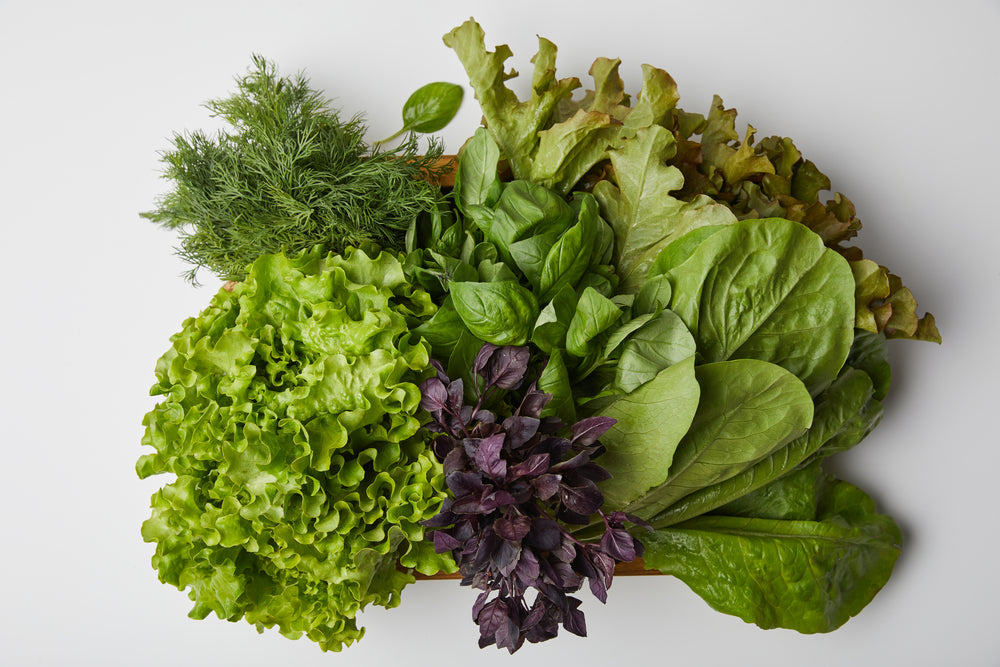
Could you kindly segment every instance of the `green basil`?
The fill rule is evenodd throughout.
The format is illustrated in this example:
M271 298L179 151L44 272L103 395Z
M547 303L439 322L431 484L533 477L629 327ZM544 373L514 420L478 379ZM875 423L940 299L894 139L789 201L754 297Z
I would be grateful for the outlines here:
M454 282L449 286L456 310L470 332L479 339L498 345L526 345L539 312L537 301L533 293L512 280L493 282Z

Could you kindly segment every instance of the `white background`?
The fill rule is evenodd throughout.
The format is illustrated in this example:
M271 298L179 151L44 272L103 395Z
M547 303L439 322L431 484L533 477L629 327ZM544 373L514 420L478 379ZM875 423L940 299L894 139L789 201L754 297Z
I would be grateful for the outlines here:
M0 663L7 665L353 665L532 664L823 665L1000 665L1000 538L997 531L1000 265L997 217L1000 3L992 2L586 2L227 2L0 2L0 221L0 352L3 356L0 389ZM218 283L195 289L179 278L185 267L172 253L175 237L139 218L170 185L159 178L158 155L174 131L217 127L200 103L228 94L256 51L275 61L284 74L305 70L346 115L365 110L373 141L398 129L400 107L411 91L430 80L466 81L463 69L440 37L472 14L485 27L488 46L510 43L523 92L538 33L559 45L559 75L585 76L596 56L620 57L629 90L636 91L642 62L668 69L680 85L682 107L704 112L716 92L760 133L788 135L854 201L865 226L858 242L869 256L899 273L940 325L945 345L898 341L891 345L895 382L883 423L863 445L836 460L837 473L868 491L905 529L906 545L891 581L867 609L841 629L824 637L762 630L711 610L681 583L669 577L618 578L606 606L586 598L589 639L568 636L509 655L494 649L479 651L469 609L475 593L452 582L421 582L404 590L402 607L365 613L366 638L338 655L239 623L189 620L186 594L158 583L138 531L159 480L138 480L134 473L154 363L181 321L204 307ZM470 90L459 118L441 134L454 151L480 121Z

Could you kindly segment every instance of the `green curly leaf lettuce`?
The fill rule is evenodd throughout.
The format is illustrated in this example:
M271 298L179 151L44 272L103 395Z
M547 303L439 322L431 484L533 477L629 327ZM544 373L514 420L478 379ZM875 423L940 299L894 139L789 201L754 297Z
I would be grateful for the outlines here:
M455 569L449 557L435 554L419 522L436 515L446 492L441 467L428 449L428 433L420 427L418 385L429 369L429 344L409 332L414 323L436 311L428 295L405 280L399 258L385 251L374 258L350 247L343 256L310 252L291 260L282 255L263 255L250 268L246 281L218 294L200 316L189 319L155 367L158 380L151 393L163 398L146 417L143 443L156 449L136 463L139 477L171 472L177 477L152 496L152 515L141 528L144 540L157 543L152 562L162 581L187 590L195 603L191 617L244 618L259 629L274 627L290 638L306 635L326 650L337 651L364 635L354 616L369 603L390 607L399 604L401 589L414 578L405 568L427 573Z

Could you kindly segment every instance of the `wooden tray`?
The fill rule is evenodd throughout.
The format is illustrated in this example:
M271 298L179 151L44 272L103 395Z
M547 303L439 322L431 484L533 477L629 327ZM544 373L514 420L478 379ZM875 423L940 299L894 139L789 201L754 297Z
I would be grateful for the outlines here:
M625 563L618 563L615 569L615 576L634 576L661 575L664 574L656 570L650 570L645 568L642 559L635 559L637 560ZM413 572L417 580L457 580L462 578L460 574L440 573L432 575L425 575Z

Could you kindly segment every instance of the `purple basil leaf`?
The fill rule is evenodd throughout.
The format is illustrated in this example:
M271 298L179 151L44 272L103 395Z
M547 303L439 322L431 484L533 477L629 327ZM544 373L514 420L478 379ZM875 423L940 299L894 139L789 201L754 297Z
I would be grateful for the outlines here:
M480 502L481 508L480 512L483 513L491 512L502 507L506 507L515 504L514 499L508 491L502 489L494 492L484 494Z
M549 469L550 457L548 453L530 455L526 460L511 467L508 478L512 480L527 476L532 477L536 477L543 474Z
M454 525L459 518L450 510L452 503L451 499L446 499L442 505L442 510L437 514L429 519L421 521L420 524L428 528L442 528ZM444 509L446 505L448 509Z
M505 622L500 626L495 634L497 648L501 649L506 648L512 655L523 643L523 639L521 636L519 623L514 616L515 606L508 603L508 614Z
M543 409L553 397L553 394L541 392L536 389L533 383L531 387L522 400L521 404L515 414L524 417L539 418Z
M567 508L572 512L586 517L598 511L603 503L603 497L596 485L590 483L583 486L575 487L560 485L560 499Z
M444 473L446 476L452 473L460 471L466 468L468 464L468 460L462 448L454 447L446 454L442 463Z
M606 603L607 599L607 587L603 577L598 576L589 578L588 580L591 593L603 603Z
M584 419L574 424L571 428L573 443L579 446L587 446L595 442L612 426L618 421L613 418L601 416L596 416Z
M446 476L446 483L453 496L458 499L471 494L478 496L483 492L484 487L481 476L475 472L463 471L455 471Z
M544 474L531 481L532 485L537 491L539 499L544 501L554 496L560 489L561 478L557 475L549 474Z
M597 483L611 478L610 473L605 469L599 465L593 462L589 462L573 471L573 475L581 479L585 479Z
M442 363L435 359L431 359L430 362L436 372L436 377L440 380L445 384L449 383L450 379L447 375L443 366Z
M498 481L503 481L506 475L507 463L500 455L504 444L505 434L501 432L480 441L475 451L475 462L481 471Z
M533 450L536 453L548 452L553 461L560 461L565 454L569 452L572 446L568 439L559 437L548 437L539 441Z
M563 431L565 427L565 423L560 418L553 416L549 416L541 419L541 423L538 432L550 435ZM567 439L567 446L566 451L569 451L569 442Z
M593 560L595 567L598 571L598 578L602 579L605 589L610 588L613 580L615 566L615 562L613 558L604 552L598 552L593 555Z
M569 459L558 463L550 467L552 472L561 472L581 467L590 462L590 458L588 452L582 452Z
M490 561L494 569L498 571L502 576L507 577L513 572L517 565L521 550L520 544L516 544L506 540L500 540L496 549L491 555Z
M587 637L586 624L583 612L579 610L580 600L570 597L568 600L568 609L564 612L563 619L563 627L569 632L581 637Z
M508 610L504 601L498 598L484 604L475 619L479 627L481 636L480 643L481 648L495 643L495 636L498 630L506 623L508 616ZM484 639L489 642L484 645L483 643Z
M478 571L484 571L486 567L491 561L493 554L503 542L493 531L491 526L486 526L481 533L473 564L473 570Z
M447 404L452 412L459 412L463 406L464 400L464 386L462 378L458 378L447 385ZM463 413L463 422L468 423L469 419L465 418Z
M472 370L473 374L482 375L481 371L486 365L493 353L500 348L496 345L491 343L484 343L474 359L472 366Z
M496 419L494 413L488 410L479 410L475 416L478 421L482 424L491 424L495 423Z
M601 539L601 549L608 555L616 560L624 562L632 562L636 557L634 541L631 535L624 528L613 528L605 531Z
M563 531L559 524L555 521L546 517L538 517L531 520L531 529L525 540L528 545L541 551L552 551L558 548L562 542Z
M461 547L462 543L444 531L437 530L432 533L432 536L435 552L440 553L450 552Z
M482 506L481 495L477 494L470 494L456 499L453 504L452 509L452 513L465 515L470 514L481 514L485 511Z
M476 622L490 595L491 591L484 591L478 595L472 609L472 618L474 622Z
M561 543L558 548L552 550L552 556L562 563L571 563L576 557L576 546L572 539L561 531Z
M513 575L525 586L533 586L537 581L540 575L540 569L539 560L535 553L530 549L522 548L521 555Z
M529 347L504 346L494 352L487 361L483 376L488 385L492 385L502 389L515 389L520 385L527 371L530 355Z
M522 630L528 630L539 624L545 616L548 608L547 600L544 596L538 595L529 612L522 623Z
M429 412L434 413L443 410L446 406L448 398L448 392L443 382L437 376L426 380L420 384L421 397L420 406Z
M592 555L589 549L585 546L576 545L575 556L571 564L575 572L584 577L591 578L598 576L598 571L594 564Z
M507 442L508 447L512 449L519 448L527 442L537 433L540 421L537 418L516 416L506 418L503 422L503 427L506 431L508 435Z
M511 518L501 518L496 520L492 526L497 535L506 540L513 542L519 542L524 539L531 529L532 525L531 518L524 516L518 516Z

